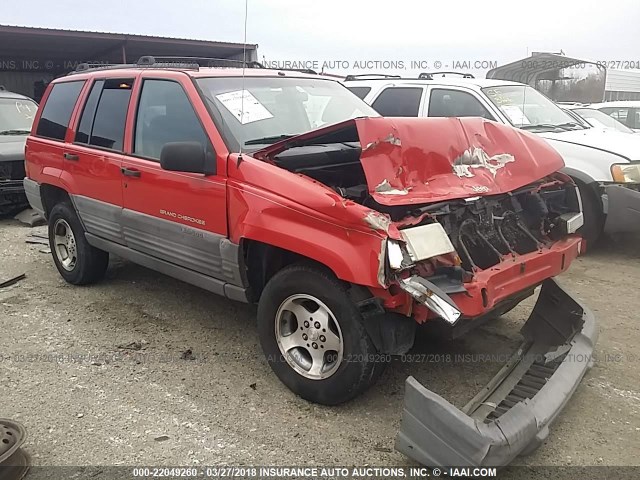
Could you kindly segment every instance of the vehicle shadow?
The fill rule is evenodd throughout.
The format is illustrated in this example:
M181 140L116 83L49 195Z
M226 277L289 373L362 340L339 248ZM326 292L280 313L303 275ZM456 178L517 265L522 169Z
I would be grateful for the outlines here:
M640 234L618 234L603 237L595 246L587 246L587 251L586 256L597 259L604 259L608 258L615 259L636 259L640 258Z

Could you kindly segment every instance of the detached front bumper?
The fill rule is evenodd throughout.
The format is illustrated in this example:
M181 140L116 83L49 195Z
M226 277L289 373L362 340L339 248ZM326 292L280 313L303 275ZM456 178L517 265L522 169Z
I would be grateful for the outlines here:
M636 190L620 185L609 185L604 187L603 199L607 216L604 228L605 232L610 233L623 233L640 232L640 190Z
M401 428L396 440L396 449L422 464L430 466L504 466L518 455L529 453L539 446L548 435L550 425L575 391L585 373L592 364L592 353L599 334L593 314L564 291L554 279L545 281L534 309L521 331L525 340L514 356L477 396L460 410L410 377L406 381L405 401Z

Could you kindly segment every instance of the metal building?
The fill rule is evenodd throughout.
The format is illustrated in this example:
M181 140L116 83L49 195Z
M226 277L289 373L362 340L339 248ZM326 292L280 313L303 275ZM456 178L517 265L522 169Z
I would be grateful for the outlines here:
M245 45L241 43L234 43L171 38L139 35L10 26L0 25L0 85L4 85L8 90L28 96L39 101L46 86L52 79L75 69L78 63L86 62L103 64L126 63L134 63L143 55L185 57L200 57L235 60L242 60ZM246 44L246 61L257 61L257 44Z
M486 76L491 78L515 81L528 84L541 91L556 101L573 101L587 103L617 100L640 100L640 70L627 70L607 69L605 65L590 61L578 59L552 53L539 52L533 54L529 57L500 66L489 71Z

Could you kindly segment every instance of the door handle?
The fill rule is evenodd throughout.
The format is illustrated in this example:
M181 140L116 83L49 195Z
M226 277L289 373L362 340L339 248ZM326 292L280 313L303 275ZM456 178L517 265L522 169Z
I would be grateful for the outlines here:
M121 173L126 176L133 177L141 177L141 173L138 169L121 168Z
M71 161L77 161L79 160L79 156L76 154L68 153L64 153L63 155L64 159Z

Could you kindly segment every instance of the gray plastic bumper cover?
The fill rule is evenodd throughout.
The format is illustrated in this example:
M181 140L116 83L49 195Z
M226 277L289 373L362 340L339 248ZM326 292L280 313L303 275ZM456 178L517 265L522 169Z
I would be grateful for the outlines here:
M430 466L505 466L518 455L530 453L542 443L548 434L550 425L575 391L585 373L592 365L592 351L599 335L593 314L575 300L553 279L545 280L533 311L521 331L526 340L511 359L483 390L461 410L426 388L412 377L407 378L402 423L396 442L396 449L422 464Z

